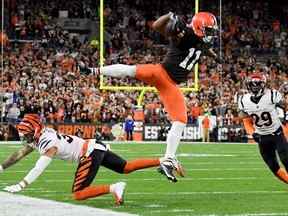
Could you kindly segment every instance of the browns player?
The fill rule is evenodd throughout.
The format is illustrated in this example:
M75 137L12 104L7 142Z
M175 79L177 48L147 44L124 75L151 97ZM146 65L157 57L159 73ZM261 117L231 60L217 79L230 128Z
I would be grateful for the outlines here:
M159 169L160 173L166 175L169 180L176 182L177 180L173 172L175 170L182 177L184 174L183 170L175 155L184 129L187 122L187 110L183 94L178 86L181 82L186 81L189 74L199 59L202 53L206 52L217 58L217 56L210 47L218 29L216 18L213 14L206 12L200 12L194 15L190 24L186 24L180 17L171 12L157 19L152 25L153 29L168 38L170 42L168 52L164 60L161 64L149 64L127 65L119 64L101 67L99 71L98 68L87 68L82 64L79 71L85 74L102 74L106 76L117 77L132 77L144 82L149 85L156 87L166 110L172 122L171 128L167 136L167 144L165 156L165 160L161 163Z
M20 135L27 144L22 148L7 158L0 166L0 172L2 172L29 154L35 149L40 153L40 157L36 163L34 168L17 184L5 187L4 191L15 193L22 190L38 178L48 166L51 162L52 158L56 158L67 161L73 161L79 164L76 172L72 190L74 199L81 200L110 193L114 194L115 202L118 206L123 203L123 194L125 189L126 183L122 182L118 182L114 184L104 185L90 186L96 175L100 166L100 165L119 173L123 173L127 174L136 170L151 167L159 166L160 162L160 159L141 159L130 161L126 161L111 151L107 149L106 145L100 141L96 139L96 142L92 140L85 141L85 140L75 136L66 135L58 133L53 129L44 127L36 114L26 114L21 122L16 127Z
M282 125L277 111L277 107L285 108L286 104L280 92L274 89L266 88L266 76L259 74L253 74L247 78L246 83L249 93L245 94L239 98L238 107L240 111L239 115L242 119L247 133L253 136L254 140L258 143L260 153L264 161L274 175L284 182L288 184L288 176L287 172L288 168L288 144L283 132ZM278 153L280 160L286 169L280 168L277 158L276 152Z

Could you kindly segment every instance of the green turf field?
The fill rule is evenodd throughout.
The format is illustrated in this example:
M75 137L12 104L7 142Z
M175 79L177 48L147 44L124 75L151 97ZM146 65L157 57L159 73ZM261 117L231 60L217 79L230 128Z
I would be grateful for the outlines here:
M161 215L165 216L188 215L209 215L213 216L224 215L251 215L255 216L278 215L288 215L287 205L288 201L288 186L279 181L269 172L260 159L256 145L243 144L239 145L215 144L195 144L189 145L181 144L178 158L183 164L186 170L186 177L181 179L176 183L171 183L157 173L154 168L143 171L139 171L128 175L116 174L102 167L93 184L111 183L122 180L128 183L124 206L114 207L112 196L108 195L80 202L72 201L70 193L76 164L55 160L38 180L20 193L25 195L91 206L101 208L144 215ZM142 157L161 156L165 148L164 144L115 144L111 146L113 150L128 159ZM33 167L34 163L38 157L37 152L0 175L0 185L2 189L5 185L16 183L24 177L28 170ZM0 145L0 161L21 146L13 145Z

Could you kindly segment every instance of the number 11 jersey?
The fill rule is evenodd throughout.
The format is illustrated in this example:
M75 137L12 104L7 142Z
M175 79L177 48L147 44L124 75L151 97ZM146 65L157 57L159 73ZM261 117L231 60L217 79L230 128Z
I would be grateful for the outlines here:
M249 93L244 95L239 98L238 105L239 110L242 111L252 117L254 122L255 132L262 135L267 135L271 134L277 130L282 125L278 115L277 109L277 104L282 100L282 96L277 90L271 89L265 89L264 96L263 94L257 104L251 100L252 95Z
M186 28L183 36L181 39L177 40L170 38L170 41L168 51L162 63L163 66L168 73L172 80L178 84L187 80L188 75L192 70L194 66L198 61L200 57L204 50L211 48L211 44L204 43L202 39L195 35L192 29Z

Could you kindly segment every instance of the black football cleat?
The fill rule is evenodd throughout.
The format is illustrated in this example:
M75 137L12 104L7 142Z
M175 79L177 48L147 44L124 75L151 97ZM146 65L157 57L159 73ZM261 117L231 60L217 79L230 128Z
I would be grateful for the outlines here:
M178 181L175 175L174 174L175 172L181 176L184 177L184 172L183 168L179 162L174 158L165 158L160 164L159 169L158 167L158 172L166 176L169 181L174 182L174 183Z

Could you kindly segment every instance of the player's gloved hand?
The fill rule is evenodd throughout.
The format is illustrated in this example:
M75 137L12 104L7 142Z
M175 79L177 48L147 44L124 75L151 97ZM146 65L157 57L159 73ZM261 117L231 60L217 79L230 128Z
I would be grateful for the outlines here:
M257 133L253 133L252 136L255 141L255 142L259 143L260 141L261 135Z
M4 172L4 169L2 165L0 165L0 173Z
M90 75L92 73L90 69L86 66L84 62L80 61L77 65L78 68L81 75Z
M2 190L12 193L16 193L21 191L25 188L26 184L22 181L17 184L9 186L7 186Z
M180 37L184 35L185 31L186 24L185 23L180 17L175 14L171 12L169 12L170 16L169 15L170 20L167 24L166 29L166 34L169 36L176 36Z

